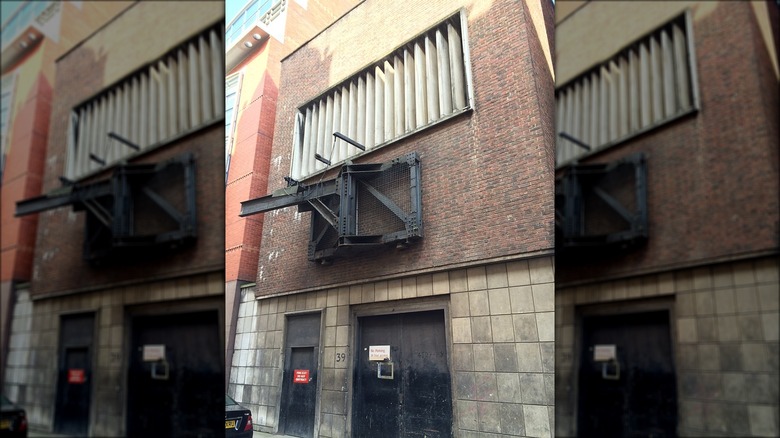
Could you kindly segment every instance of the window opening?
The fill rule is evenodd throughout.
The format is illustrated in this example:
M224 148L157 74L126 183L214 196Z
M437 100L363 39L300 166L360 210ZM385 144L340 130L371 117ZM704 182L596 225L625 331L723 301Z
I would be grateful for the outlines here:
M602 149L695 110L698 106L698 102L690 16L686 12L643 38L636 41L607 60L557 89L556 96L558 136L556 148L556 161L558 165L572 162L593 150Z
M224 47L222 41L222 24L220 23L185 42L170 52L75 108L71 114L70 133L68 139L68 155L65 178L75 180L102 169L130 156L207 125L224 116Z
M467 68L466 29L464 16L460 13L451 17L395 50L390 54L300 108L296 116L291 178L301 180L336 163L345 161L359 153L345 143L335 142L332 133L339 132L363 145L369 150L444 120L469 108L471 104L470 79ZM318 160L317 155L327 160Z

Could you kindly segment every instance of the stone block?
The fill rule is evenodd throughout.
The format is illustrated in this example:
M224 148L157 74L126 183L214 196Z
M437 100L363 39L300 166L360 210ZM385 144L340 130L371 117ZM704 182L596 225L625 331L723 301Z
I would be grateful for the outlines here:
M478 402L477 404L479 423L479 430L484 432L493 433L497 433L501 431L499 409L500 404L496 403Z
M453 344L453 369L456 371L474 371L475 369L473 346L472 344Z
M470 312L471 316L478 316L489 315L490 311L489 301L488 298L488 294L486 290L482 290L478 291L473 291L468 293L469 299L469 304Z
M489 309L489 313L492 315L511 314L511 305L508 288L502 288L492 289L488 291Z
M513 322L515 333L515 340L518 342L532 342L539 341L539 337L537 329L535 314L519 314L517 315L513 315Z
M476 401L461 400L457 400L457 423L460 428L464 430L477 430L479 422L478 417L478 411L477 407L478 405Z
M532 288L529 284L528 286L520 286L510 287L509 291L512 313L529 313L534 312L533 292Z
M555 333L554 312L542 312L540 313L536 313L536 318L539 341L555 341Z
M453 343L472 343L471 324L471 318L452 318L452 331Z
M487 280L486 271L484 266L479 266L466 269L467 274L468 288L469 291L487 290Z
M498 394L498 401L506 403L520 403L522 399L519 376L521 375L517 373L496 373L496 377Z
M750 431L753 436L758 436L773 437L780 436L780 429L778 426L778 411L776 406L758 405L748 405L748 413L750 425Z
M541 406L524 404L523 407L525 432L526 436L533 437L549 437L551 436L549 412L546 406Z
M474 371L495 371L495 363L493 347L494 344L473 344L474 358Z
M547 396L545 389L543 374L539 373L521 373L519 377L520 381L521 395L523 403L528 404L542 405L546 404Z
M465 317L470 316L469 303L469 292L462 292L460 293L452 293L450 296L450 315L453 317Z
M524 418L522 405L513 403L502 403L499 408L500 424L500 433L515 436L521 436L525 435Z
M481 317L475 317L471 318L472 341L476 343L493 343L493 336L491 326L491 317L487 316L483 316Z
M517 354L514 343L503 343L499 344L493 344L495 366L495 370L501 372L514 372L518 371L518 365Z
M508 281L506 265L502 263L498 263L500 264L495 264L486 266L487 285L487 289L504 288L508 287Z
M514 342L515 340L514 336L513 319L512 315L501 315L499 316L491 316L490 321L492 329L492 338L493 342Z
M538 343L518 343L516 346L518 371L523 372L542 372L542 366L540 348Z
M517 286L528 285L531 283L530 278L530 274L527 261L523 260L506 263L508 283L509 286Z
M550 311L554 311L555 301L555 288L553 283L545 283L543 284L534 284L532 287L534 306L535 311L539 312Z

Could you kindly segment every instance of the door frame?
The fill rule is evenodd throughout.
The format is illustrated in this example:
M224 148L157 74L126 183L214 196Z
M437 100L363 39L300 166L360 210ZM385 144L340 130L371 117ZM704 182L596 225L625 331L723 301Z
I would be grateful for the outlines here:
M91 379L96 381L100 340L95 337L99 335L100 325L100 307L90 306L82 309L63 311L59 312L56 319L56 325L58 341L56 355L57 359L55 373L54 408L51 415L51 420L52 429L55 430L57 426L57 405L59 386L59 372L62 358L60 356L61 350L66 349L65 343L62 338L62 325L63 317L75 316L91 314L93 319L93 327L91 343L87 346L90 357L91 373ZM87 434L91 435L93 424L93 420L97 415L95 403L94 403L97 387L90 382L89 395L90 399L88 411L87 428ZM82 345L71 344L70 347L77 347Z
M358 345L359 331L358 318L365 317L421 312L435 310L443 310L445 342L447 356L447 366L450 379L450 391L452 415L452 430L457 431L457 405L455 395L455 386L452 380L453 376L452 353L452 338L450 314L449 310L450 294L445 295L378 302L364 304L350 305L350 322L349 347L349 366L347 374L347 387L346 430L346 436L352 436L352 419L353 409L352 405L354 394L354 373L358 366L358 357L355 353Z
M326 327L325 308L317 308L307 310L284 312L284 326L282 332L282 337L280 351L281 362L279 365L279 389L276 401L277 410L276 417L275 433L279 432L281 426L282 412L282 398L284 395L284 373L288 357L287 358L288 325L290 317L312 314L319 314L320 325L317 350L315 357L317 373L317 379L315 391L314 424L313 437L319 437L319 427L321 419L321 397L323 374L322 369L324 349L323 338Z
M582 362L582 350L584 346L584 326L583 321L585 317L614 316L635 313L640 313L660 311L667 311L669 318L669 327L672 365L676 376L677 372L677 334L675 320L675 295L663 296L665 297L628 299L615 302L582 304L575 306L575 331L572 364L572 393L573 412L572 421L575 437L578 433L579 417L579 372ZM679 388L676 389L679 394Z
M123 391L121 421L121 434L126 434L128 405L128 384L130 365L130 359L133 353L132 348L133 335L132 330L135 317L171 315L170 314L190 313L213 310L217 312L218 330L222 331L223 336L218 336L223 356L225 351L225 338L224 334L225 320L225 302L224 295L218 296L207 296L196 298L183 298L179 300L152 302L145 302L137 305L127 304L122 304L123 309L122 360L121 380L119 384ZM222 361L224 364L224 356Z

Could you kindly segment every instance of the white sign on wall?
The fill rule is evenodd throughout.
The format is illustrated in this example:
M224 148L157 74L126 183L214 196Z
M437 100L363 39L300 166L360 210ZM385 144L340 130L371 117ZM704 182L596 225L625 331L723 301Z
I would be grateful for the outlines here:
M593 348L593 360L597 362L603 362L612 360L616 358L616 345L595 345Z
M165 359L165 345L157 344L143 345L142 361L149 362L161 360Z
M369 346L369 361L382 361L390 359L390 345L383 345L381 346Z

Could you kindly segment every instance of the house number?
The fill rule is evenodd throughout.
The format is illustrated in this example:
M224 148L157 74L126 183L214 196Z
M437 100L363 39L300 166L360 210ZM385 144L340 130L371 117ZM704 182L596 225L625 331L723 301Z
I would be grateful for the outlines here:
M346 360L346 354L344 353L336 353L336 362L342 362Z

